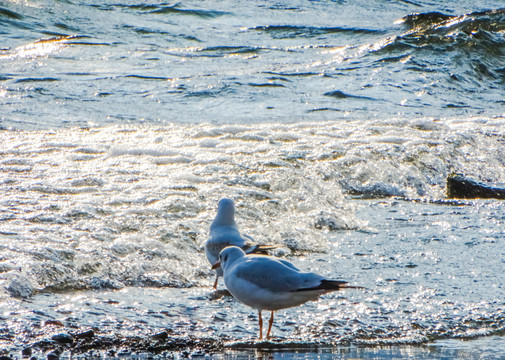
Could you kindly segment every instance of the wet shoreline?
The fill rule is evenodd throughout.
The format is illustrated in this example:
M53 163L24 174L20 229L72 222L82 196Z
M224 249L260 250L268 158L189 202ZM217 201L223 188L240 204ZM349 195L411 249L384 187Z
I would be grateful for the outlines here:
M238 313L229 306L243 308L223 291L212 292L209 287L189 289L138 289L133 288L113 291L95 291L72 294L40 294L30 299L10 301L9 311L3 311L2 320L7 320L0 329L0 360L19 359L43 360L84 359L176 359L191 358L224 359L290 358L295 359L405 359L413 356L418 359L477 358L483 353L488 354L486 359L499 359L505 344L504 331L497 328L490 332L481 328L457 334L455 327L445 334L437 335L433 333L417 337L399 331L396 337L360 334L360 329L354 335L343 320L332 320L327 313L311 325L306 323L302 326L315 326L322 332L313 336L298 332L288 310L280 314L281 323L275 328L273 338L269 341L256 341L255 317L244 307L245 313ZM329 338L323 330L331 321L341 331ZM349 293L335 297L340 303L345 302L344 296L351 298L356 295ZM301 309L310 311L319 303L308 303ZM81 300L93 306L84 311L80 304ZM329 302L333 297L326 297L321 303ZM185 310L191 318L186 319Z
M9 349L5 348L6 342L4 336L0 337L2 346L0 356L1 360L16 359L46 359L50 360L69 359L173 359L195 358L216 359L271 359L288 357L294 359L405 359L414 358L419 359L476 358L499 359L501 355L500 347L505 343L505 337L499 336L477 337L471 340L457 339L442 339L415 345L365 345L352 342L332 345L326 344L308 344L285 342L281 339L260 342L253 340L242 342L224 341L220 339L188 337L173 337L164 331L148 336L132 336L128 337L106 336L89 329L68 335L72 332L62 332L48 339L39 339L33 342L15 346ZM75 339L70 344L69 339Z

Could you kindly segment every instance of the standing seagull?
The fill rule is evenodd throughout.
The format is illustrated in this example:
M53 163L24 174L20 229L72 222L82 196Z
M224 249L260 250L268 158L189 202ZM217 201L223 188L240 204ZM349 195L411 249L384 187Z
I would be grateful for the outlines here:
M237 246L247 253L261 253L275 248L277 246L267 245L259 245L254 242L253 239L247 236L241 236L237 228L234 217L235 211L234 202L230 199L224 198L219 201L217 214L213 222L210 227L210 236L205 245L205 251L208 261L213 265L218 262L220 252L225 248L231 246ZM216 289L219 277L223 276L223 270L219 267L216 271L216 278L213 288Z
M219 262L215 264L213 268L221 267L224 272L224 278L225 284L230 293L241 302L257 310L259 315L259 339L262 340L262 310L271 310L271 316L266 337L269 338L274 318L274 311L281 309L297 306L311 300L315 300L322 294L346 288L357 288L362 289L362 287L350 286L345 281L329 280L315 273L302 272L289 262L268 256L256 255L248 255L240 248L233 246L222 250L219 256Z

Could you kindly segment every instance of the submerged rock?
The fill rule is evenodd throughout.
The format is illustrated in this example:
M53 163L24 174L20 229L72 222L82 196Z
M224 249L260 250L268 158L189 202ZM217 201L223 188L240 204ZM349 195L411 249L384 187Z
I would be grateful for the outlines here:
M168 337L168 333L167 331L163 331L152 335L152 338L158 340L166 340Z
M31 347L27 347L22 350L22 357L24 358L28 358L32 356L33 351Z
M72 336L66 333L62 333L52 336L52 340L56 342L57 343L68 344L72 344L74 340Z
M26 299L33 295L35 290L31 283L27 278L22 275L16 275L10 280L10 284L6 288L10 295L17 298L22 298Z
M47 360L59 360L59 358L60 354L58 352L54 351L53 351L47 354Z
M460 174L451 173L447 179L447 198L462 198L469 199L482 198L505 199L505 186L498 186L494 184L487 184L469 178Z
M89 330L83 331L76 334L73 336L77 339L89 339L94 337L95 336L95 332L91 329Z

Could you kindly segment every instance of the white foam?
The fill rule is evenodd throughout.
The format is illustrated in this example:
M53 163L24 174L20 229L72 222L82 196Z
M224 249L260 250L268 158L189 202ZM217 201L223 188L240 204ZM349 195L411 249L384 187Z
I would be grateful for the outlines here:
M505 128L498 121L483 122L485 130L475 132L475 121L448 121L443 125L428 119L413 121L392 119L387 121L356 121L309 124L216 127L211 125L152 127L118 127L96 128L91 131L60 130L51 132L0 132L0 142L6 145L0 154L0 162L5 178L16 180L0 182L0 202L4 205L2 231L19 239L12 243L20 269L34 286L76 287L121 286L134 278L136 284L169 283L173 279L186 284L207 271L200 246L206 238L214 204L221 196L237 199L237 217L242 229L255 238L279 245L284 253L329 250L326 234L349 229L366 229L366 225L355 211L350 195L368 198L392 197L444 199L446 175L453 170L498 182L505 182L504 147ZM35 251L42 258L34 260L27 250L33 247L33 238L41 249ZM8 258L13 255L4 247L0 254ZM74 155L91 155L84 162ZM20 167L30 167L29 171L17 172ZM159 277L165 271L171 274L169 278ZM0 280L5 280L6 273L0 273ZM29 268L39 271L25 272Z
M113 147L109 152L110 156L120 156L124 155L139 156L147 156L160 157L175 156L180 154L176 151L160 147L158 148L141 148L143 147L132 148L125 146Z

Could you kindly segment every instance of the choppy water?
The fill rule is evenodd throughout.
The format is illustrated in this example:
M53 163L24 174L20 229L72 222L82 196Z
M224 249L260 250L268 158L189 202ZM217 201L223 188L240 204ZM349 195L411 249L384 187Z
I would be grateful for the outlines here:
M172 336L210 338L228 344L250 344L257 334L255 312L228 297L213 299L211 287L213 276L202 250L219 198L224 196L236 199L239 226L258 240L279 245L278 255L292 259L298 266L367 287L365 291L350 290L325 297L321 301L279 312L274 332L284 343L329 345L342 344L418 344L439 339L464 339L487 335L502 335L505 328L503 273L505 203L496 200L450 201L445 199L445 177L453 170L499 182L505 179L503 163L505 131L500 121L435 122L437 121L403 121L278 125L173 125L169 127L119 126L93 129L0 133L3 146L1 153L1 300L6 306L2 316L12 345L28 341L25 332L49 319L80 327L95 326L105 334L112 332L126 336L139 331L148 335L168 328Z
M101 125L115 123L230 123L316 121L347 118L360 119L429 116L439 118L482 115L493 117L503 115L504 49L505 16L502 1L460 1L456 2L408 1L329 1L313 2L301 1L277 2L249 1L239 4L233 1L186 1L178 3L154 2L148 3L100 1L58 2L40 0L35 2L0 2L0 102L2 109L0 123L4 128L35 129Z
M220 197L236 199L239 228L262 242L278 244L276 255L291 259L297 266L366 287L365 291L350 290L324 296L321 301L278 312L271 348L280 349L316 348L298 358L373 356L358 346L371 346L379 351L375 358L390 358L414 352L418 357L474 356L480 347L489 358L498 358L505 349L502 336L505 330L504 261L505 206L502 200L446 200L445 184L448 173L460 172L482 181L505 183L505 122L503 118L504 13L501 2L461 2L448 4L427 2L258 2L112 3L108 2L0 2L0 233L0 346L15 351L60 332L74 333L93 327L99 339L145 337L165 330L175 340L194 348L194 338L236 349L222 357L256 357L256 313L230 298L211 291L213 276L202 249ZM403 349L402 345L430 344L426 347ZM385 354L378 346L397 346Z

